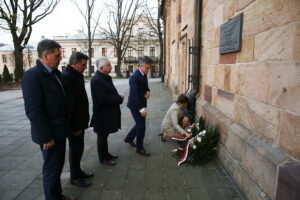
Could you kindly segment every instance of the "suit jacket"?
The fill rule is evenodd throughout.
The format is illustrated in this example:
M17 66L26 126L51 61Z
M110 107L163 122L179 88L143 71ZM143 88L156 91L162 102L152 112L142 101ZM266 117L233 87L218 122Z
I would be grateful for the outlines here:
M138 68L132 75L129 80L130 90L128 100L127 107L135 111L139 111L141 109L145 107L146 109L147 105L147 100L144 96L148 90L149 92L150 90L148 86L148 80L146 75L142 75L142 74Z
M68 86L70 90L72 97L72 111L70 121L70 129L73 133L74 132L78 130L82 130L88 128L89 122L89 104L87 94L85 89L84 76L73 68L74 67L68 66L67 66L63 72L62 75Z
M71 109L70 93L65 83L61 77L61 73L56 69L56 76L60 79L61 85L58 81L54 74L49 73L47 70L39 60L37 60L37 65L25 72L22 80L22 89L25 106L25 110L26 114L30 121L31 125L31 133L33 142L41 145L47 143L54 138L55 140L64 139L67 135L68 121Z
M121 117L120 104L124 101L118 93L114 85L110 76L97 71L91 81L91 90L93 102L93 113L91 122L91 126L94 127L94 131L98 133L100 132L111 133L117 132L121 127Z

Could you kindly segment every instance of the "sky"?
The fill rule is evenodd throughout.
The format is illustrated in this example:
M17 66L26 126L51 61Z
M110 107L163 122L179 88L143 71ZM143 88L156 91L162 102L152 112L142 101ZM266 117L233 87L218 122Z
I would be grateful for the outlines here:
M35 42L39 42L42 36L51 39L55 36L73 35L78 33L78 30L82 30L85 26L83 17L74 3L73 0L60 0L59 4L56 7L53 12L40 21L33 25L33 31L31 35L29 43ZM94 10L95 15L102 12L100 20L100 25L105 26L107 19L107 15L105 12L105 3L109 4L112 0L96 0L95 7L95 12ZM11 35L7 30L6 32L0 29L0 43L13 44ZM157 5L157 0L147 0L149 6L152 7ZM77 0L77 2L85 3L85 0ZM82 4L83 9L86 7ZM132 1L128 0L126 1Z
M43 35L47 38L52 39L53 36L72 35L78 33L78 30L84 28L84 23L82 15L79 12L77 8L74 3L69 0L61 0L60 2L51 14L45 17L45 18L33 25L33 31L31 35L30 42L38 42ZM6 43L11 44L13 43L11 35L8 31L4 32L4 31L0 29L0 43ZM96 11L98 11L103 8L104 0L96 0L98 7ZM82 2L82 0L78 0Z

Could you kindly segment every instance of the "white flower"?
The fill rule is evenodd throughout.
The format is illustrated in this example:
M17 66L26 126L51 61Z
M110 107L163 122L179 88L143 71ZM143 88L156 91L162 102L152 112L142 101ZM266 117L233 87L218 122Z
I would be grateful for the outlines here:
M200 136L204 136L206 132L206 130L204 130L199 133Z
M197 140L200 144L201 140L201 137L197 137Z
M196 149L198 147L195 145L193 145L193 149Z

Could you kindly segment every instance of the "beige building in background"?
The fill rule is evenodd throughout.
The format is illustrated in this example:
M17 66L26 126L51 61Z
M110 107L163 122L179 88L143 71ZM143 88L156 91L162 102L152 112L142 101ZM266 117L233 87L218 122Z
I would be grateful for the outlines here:
M14 46L10 44L3 44L3 46L0 46L0 74L2 75L3 73L4 65L6 65L8 69L10 74L14 74L15 65L14 54L13 56ZM24 48L23 53L23 57L24 71L30 68L30 66L34 66L37 58L38 58L37 52L36 49L37 44L35 43L31 43L33 44L28 44L26 48Z
M141 17L138 23L133 26L132 32L133 36L129 44L129 47L126 52L121 65L121 70L123 77L127 77L127 71L129 75L138 67L138 61L139 57L148 56L152 58L154 62L152 68L155 77L158 76L158 61L160 53L159 42L153 31L149 25L145 17ZM56 36L52 38L59 43L62 47L62 60L60 64L60 69L64 68L68 63L70 57L73 51L79 51L84 53L88 55L88 41L82 33L77 35L65 36ZM96 61L99 57L103 56L108 57L111 62L112 67L113 67L111 76L115 76L115 68L117 64L117 59L116 50L112 44L110 40L100 35L95 35L94 40L92 46L92 57L91 59L93 68L92 71L92 75L96 70ZM85 75L87 75L89 71L85 70Z
M196 0L163 0L162 5L162 17L165 22L166 62L165 84L172 89L174 100L177 94L191 91L193 84L188 82L189 78L195 81L199 88L196 98L196 116L204 116L210 123L219 126L221 133L220 142L218 152L218 158L246 198L255 200L262 199L295 200L300 198L300 76L300 0L294 0L283 1L277 0L199 0L200 8L197 12ZM220 26L232 18L243 12L242 44L241 51L220 55ZM193 64L198 56L200 61L198 66L199 74L193 74ZM192 53L190 47L200 47L200 52ZM196 35L197 14L199 18L198 35ZM200 36L200 43L195 43L197 36Z
M138 66L139 57L147 56L151 57L154 63L149 74L153 77L158 77L158 69L160 50L159 42L151 27L145 17L144 15L133 27L133 36L129 44L129 47L126 52L121 65L121 70L123 77L130 75ZM69 59L73 51L79 51L88 55L88 41L83 34L76 34L78 35L55 36L52 39L58 42L62 47L62 59L58 68L62 71L65 66L69 63ZM111 62L112 67L113 67L111 75L115 77L115 68L117 64L117 59L116 50L109 40L99 35L95 35L92 47L92 57L90 58L92 63L92 76L96 70L96 60L102 56L108 57ZM7 44L0 46L0 75L3 72L4 64L6 64L10 73L14 73L14 61L13 52L14 48L13 45ZM38 43L34 43L32 44L28 44L26 48L24 48L23 53L24 71L31 67L28 66L34 66L38 57L36 48ZM88 76L88 71L85 69L85 75Z

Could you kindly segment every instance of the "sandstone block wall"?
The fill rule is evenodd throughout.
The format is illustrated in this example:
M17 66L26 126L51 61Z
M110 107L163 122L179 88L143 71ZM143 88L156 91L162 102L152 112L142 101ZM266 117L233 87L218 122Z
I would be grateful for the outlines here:
M285 195L291 195L292 190L287 191L288 186L284 188L281 181L286 179L281 177L287 175L283 172L279 174L280 169L289 158L299 171L300 147L300 66L299 51L300 1L296 0L281 1L277 0L233 0L213 1L203 0L202 32L201 73L202 77L200 97L197 104L198 115L206 115L212 123L222 127L221 141L219 155L221 161L229 170L246 197L250 199L262 199L266 198L279 199ZM242 52L231 53L219 55L220 25L240 13L244 13L242 39ZM296 185L299 181L295 179L292 185ZM214 111L207 107L215 107ZM228 124L223 123L224 118Z

